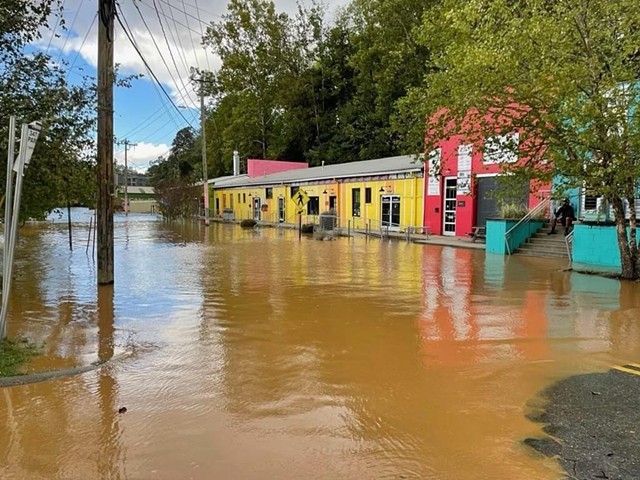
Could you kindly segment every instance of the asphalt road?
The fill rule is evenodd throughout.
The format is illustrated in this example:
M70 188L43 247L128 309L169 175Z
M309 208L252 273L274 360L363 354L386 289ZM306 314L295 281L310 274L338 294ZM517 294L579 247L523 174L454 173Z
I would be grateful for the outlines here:
M557 456L569 479L590 480L600 479L619 480L640 480L640 365L633 364L615 368L607 372L578 375L560 381L543 392L543 398L548 401L543 410L531 415L531 419L544 424L545 438L527 438L525 443L539 452L550 457Z

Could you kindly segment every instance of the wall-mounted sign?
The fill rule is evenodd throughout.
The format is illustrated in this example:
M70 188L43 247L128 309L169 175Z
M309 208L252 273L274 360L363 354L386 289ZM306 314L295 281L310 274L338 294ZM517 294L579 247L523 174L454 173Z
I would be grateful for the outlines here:
M427 195L432 196L440 196L440 177L439 172L441 160L441 149L437 148L429 153L428 166L428 176Z
M468 195L471 191L470 185L471 178L472 156L472 145L460 145L458 148L458 159L457 190L457 195Z

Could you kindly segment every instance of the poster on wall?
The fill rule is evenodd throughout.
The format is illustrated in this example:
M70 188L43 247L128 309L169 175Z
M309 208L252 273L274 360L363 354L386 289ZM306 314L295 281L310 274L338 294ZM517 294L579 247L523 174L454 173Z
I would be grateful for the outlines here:
M460 145L458 148L458 162L457 185L457 195L469 195L471 191L471 177L472 155L472 145Z
M434 150L429 153L428 172L428 182L427 195L432 196L440 196L440 179L439 172L441 156L441 149L439 148Z

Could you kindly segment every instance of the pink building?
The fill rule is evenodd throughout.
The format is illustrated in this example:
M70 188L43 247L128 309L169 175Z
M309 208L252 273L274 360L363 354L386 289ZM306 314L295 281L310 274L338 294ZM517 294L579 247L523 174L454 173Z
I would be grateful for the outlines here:
M307 163L287 161L256 159L247 159L247 173L250 178L268 175L285 171L309 168Z

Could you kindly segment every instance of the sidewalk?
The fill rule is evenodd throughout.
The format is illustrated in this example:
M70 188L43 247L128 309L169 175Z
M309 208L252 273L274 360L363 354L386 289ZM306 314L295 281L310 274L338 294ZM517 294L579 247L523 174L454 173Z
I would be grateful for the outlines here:
M411 234L409 237L409 241L420 244L446 246L481 250L485 250L485 244L482 242L474 242L470 239L458 237L431 235L417 234ZM384 232L384 238L387 238L402 241L407 241L407 234L403 232ZM369 234L375 238L380 238L380 232L376 231ZM365 230L356 230L352 233L357 234L365 235Z
M447 236L429 235L413 233L408 236L405 232L395 232L391 231L382 233L383 238L401 241L408 241L419 244L444 246L473 249L478 250L485 250L485 242L474 242L469 238ZM297 229L297 225L288 223L276 223L260 221L257 225L258 227L274 228ZM366 230L356 229L349 232L349 236L359 235L363 236L367 234ZM378 230L374 230L368 233L370 237L380 239L382 234ZM239 220L229 221L223 222L222 219L212 218L212 222L227 223L239 223ZM347 236L345 228L337 228L336 232L343 236Z

